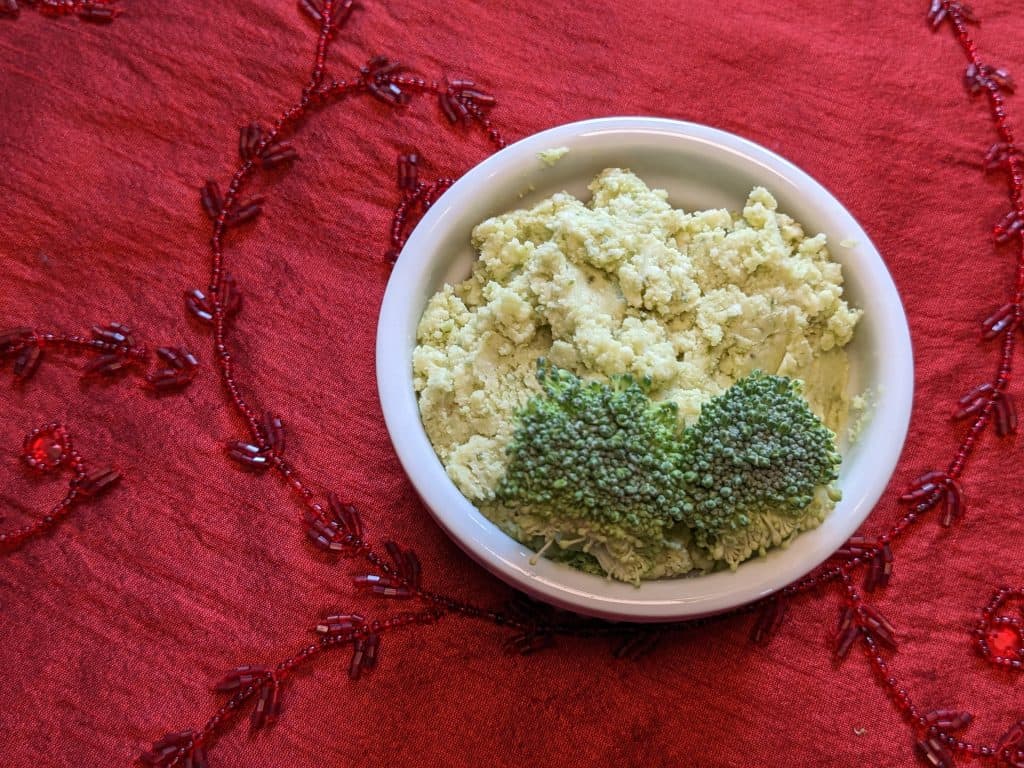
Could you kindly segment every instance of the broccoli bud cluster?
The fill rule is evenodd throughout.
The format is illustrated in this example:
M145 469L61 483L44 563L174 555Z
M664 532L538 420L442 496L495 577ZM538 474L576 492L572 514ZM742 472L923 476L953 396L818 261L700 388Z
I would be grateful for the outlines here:
M678 492L683 479L681 446L675 403L655 403L647 395L650 383L625 375L614 378L611 383L584 382L571 373L540 360L537 374L544 393L531 399L519 415L518 424L509 452L511 460L506 474L496 490L496 499L513 508L527 508L538 517L583 517L590 527L607 534L623 534L643 540L659 534L662 528L683 520L685 499Z
M586 381L541 359L537 376L543 390L522 408L509 450L509 465L494 494L499 503L585 534L650 543L661 540L666 530L682 522L690 531L695 544L709 550L725 535L749 525L754 516L763 512L798 518L809 505L816 490L836 480L840 461L834 434L811 411L796 380L755 371L703 406L697 423L681 430L674 402L653 402L649 396L650 383L624 374L607 383Z
M812 501L815 490L836 480L841 458L835 447L835 436L809 408L797 380L755 371L703 406L697 423L684 431L683 442L685 493L687 497L684 520L693 532L697 545L706 546L723 534L748 525L755 514L765 512L798 518Z

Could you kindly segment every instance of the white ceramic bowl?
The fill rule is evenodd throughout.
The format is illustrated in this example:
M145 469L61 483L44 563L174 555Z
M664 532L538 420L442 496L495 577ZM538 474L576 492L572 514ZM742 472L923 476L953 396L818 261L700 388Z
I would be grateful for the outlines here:
M760 598L802 577L827 558L859 527L879 498L896 465L906 434L912 402L913 365L908 326L898 294L880 255L853 217L827 190L799 168L761 146L731 134L697 124L643 117L594 119L556 127L521 140L480 163L456 182L430 209L410 237L390 277L380 313L377 342L377 379L384 417L397 454L411 481L441 527L475 560L509 584L537 598L576 612L617 620L664 621L717 613ZM718 207L739 210L752 186L763 185L778 199L779 209L802 223L808 233L826 232L833 257L843 265L846 299L865 311L849 349L852 394L871 388L877 402L856 443L844 447L840 481L843 499L819 528L800 534L790 546L744 563L734 572L647 582L637 587L584 573L543 558L531 566L531 552L497 528L449 480L422 427L412 382L411 358L417 325L427 301L444 283L464 280L476 255L469 241L472 228L489 216L533 204L563 189L588 200L587 184L602 168L629 167L651 186L665 188L673 205L691 210ZM572 150L551 168L539 162L536 153L564 145Z

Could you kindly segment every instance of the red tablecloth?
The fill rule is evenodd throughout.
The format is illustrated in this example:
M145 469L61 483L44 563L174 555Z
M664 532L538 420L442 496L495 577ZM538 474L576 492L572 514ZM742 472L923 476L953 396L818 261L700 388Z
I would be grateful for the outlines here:
M235 664L276 661L308 642L310 625L326 610L365 606L352 592L349 567L310 555L296 522L296 506L276 476L250 477L224 459L224 441L243 435L213 370L209 334L183 312L182 292L208 282L208 224L197 202L197 185L232 172L238 126L276 113L296 97L307 75L315 33L290 2L228 0L220 3L128 3L116 23L103 27L26 12L0 27L0 325L83 332L93 321L125 321L149 344L183 344L198 353L203 371L182 395L153 399L134 382L80 384L75 360L53 358L25 386L0 385L0 490L5 528L43 513L61 484L30 478L16 458L24 433L49 420L66 422L84 455L117 463L125 479L111 494L81 507L54 534L0 560L0 762L11 767L126 765L158 735L202 723L216 705L210 682ZM947 463L964 428L948 419L958 395L991 376L998 353L979 342L979 320L1007 299L1014 252L992 247L989 228L1007 209L1004 180L983 177L980 158L995 138L986 109L961 86L964 57L949 31L932 35L923 23L927 3L668 3L521 4L364 1L331 51L330 72L345 77L374 52L391 54L429 76L466 73L500 98L492 117L511 139L572 119L646 113L702 122L750 137L790 158L832 189L862 223L887 260L908 311L918 372L911 435L888 495L864 529L879 532L896 518L893 497L920 471ZM914 766L911 736L857 652L839 667L829 657L839 600L828 592L796 601L780 633L766 650L748 644L749 617L674 636L638 662L615 661L602 640L560 640L554 649L526 658L502 655L503 629L459 619L385 639L378 669L356 684L346 678L347 654L327 655L291 686L279 725L250 739L242 726L222 740L211 760L217 766L387 765ZM377 403L372 355L377 309L390 269L381 259L396 192L393 180L395 152L413 143L424 156L424 176L458 175L489 152L480 132L451 129L428 97L401 113L365 96L330 108L304 126L295 144L304 157L269 189L265 216L229 248L245 299L234 356L244 388L287 420L290 456L317 487L338 490L362 507L369 532L415 545L432 588L494 604L508 591L460 553L420 506L391 449ZM902 640L891 666L919 706L969 709L978 716L970 735L990 742L1021 716L1019 673L998 671L972 651L970 630L996 585L1023 583L1020 443L986 434L963 481L970 505L963 523L947 530L929 520L897 543L894 582L874 601L897 626ZM1024 14L1009 0L977 0L979 44L996 63L1024 71Z

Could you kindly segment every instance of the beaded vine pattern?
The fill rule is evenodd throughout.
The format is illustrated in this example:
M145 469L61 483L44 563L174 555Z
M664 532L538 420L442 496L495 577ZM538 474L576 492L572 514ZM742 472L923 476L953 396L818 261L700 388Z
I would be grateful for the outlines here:
M66 491L60 500L45 514L32 522L13 529L0 532L0 551L7 552L17 550L30 540L48 533L69 515L77 505L84 501L103 494L120 480L120 473L110 465L91 466L74 447L71 435L63 424L55 422L34 429L25 438L21 457L29 470L38 475L48 474L62 468L67 469L71 475Z
M158 347L155 353L160 362L151 372L143 374L142 369L150 363L149 349L137 344L132 330L122 323L114 322L103 325L93 325L89 334L68 334L22 327L0 331L0 367L11 361L11 375L15 386L23 386L37 374L45 360L54 355L85 355L89 360L81 369L82 381L116 380L133 374L141 378L141 386L155 396L181 391L190 384L198 372L198 360L183 347ZM9 553L21 548L28 542L52 531L82 500L100 495L120 480L120 473L112 467L106 466L90 469L80 454L73 448L70 435L63 424L53 423L32 431L23 444L22 457L28 468L38 474L48 473L64 465L73 473L66 494L50 512L32 521L11 529L0 530L0 553Z
M0 0L0 19L16 19L20 16L22 9L33 10L46 17L57 17L74 16L83 21L98 24L108 24L121 14L121 9L108 0Z
M290 166L300 156L291 142L299 120L337 101L367 94L397 109L406 107L414 95L432 95L449 123L481 128L497 149L506 143L489 116L495 98L466 78L427 80L383 56L374 56L349 79L326 78L328 46L353 14L354 0L299 0L298 8L318 29L313 67L299 101L285 109L267 129L254 122L241 128L238 147L240 163L224 192L211 180L201 189L200 202L212 221L210 283L185 293L187 311L212 329L214 362L232 406L249 435L225 443L226 456L250 472L274 471L295 493L306 537L313 547L361 563L353 576L354 591L413 607L369 618L354 612L324 616L312 627L316 639L276 665L245 664L227 672L214 686L226 698L201 728L167 733L138 758L147 766L205 768L218 736L238 723L241 711L248 709L254 730L272 725L283 712L283 694L295 671L331 649L348 649L350 678L357 681L376 667L383 636L390 632L433 623L452 615L510 627L505 650L526 655L549 647L557 636L612 638L616 657L636 657L651 651L667 633L689 629L738 614L755 613L751 642L766 645L782 624L792 599L835 585L842 598L832 653L839 662L859 645L885 693L910 728L920 761L934 768L951 768L959 757L1024 768L1024 719L1012 724L995 744L977 744L962 737L973 715L939 706L926 710L915 703L889 668L889 657L897 651L899 632L866 597L888 586L893 574L895 541L929 513L948 528L966 513L963 475L978 441L988 428L1004 440L1017 432L1017 415L1009 388L1016 337L1024 312L1024 150L1016 143L1007 114L1005 97L1015 88L1009 72L982 59L969 29L978 20L966 4L952 0L931 0L926 21L933 30L950 29L968 59L963 78L968 93L985 97L998 135L982 161L985 172L1006 174L1010 209L993 227L994 243L1018 248L1012 294L980 323L982 337L999 345L995 374L960 397L952 415L968 427L946 468L925 470L897 501L904 508L896 523L882 534L854 536L818 571L771 597L722 616L650 627L613 624L581 618L532 601L516 592L500 609L478 606L425 589L419 560L413 551L393 541L372 545L356 507L330 492L320 499L285 456L285 424L275 412L254 407L239 385L228 345L233 318L242 309L242 294L225 264L225 237L260 217L265 198L241 194L259 170ZM98 353L84 374L111 377L145 360L122 325L96 327L91 338L15 329L0 335L0 362L12 358L15 379L24 380L36 372L46 348ZM26 462L34 471L49 472L65 466L73 475L63 501L18 540L19 545L55 525L79 499L96 496L120 477L114 469L89 470L62 424L49 424L31 432L22 450ZM1024 664L1024 589L1002 588L993 595L973 633L976 651L994 666L1017 670ZM394 261L419 216L454 182L448 177L425 183L419 179L420 156L414 149L399 155L396 178L400 194L387 237L386 259ZM198 361L183 349L162 348L157 352L166 365L144 379L155 392L173 391L190 383ZM76 15L88 21L111 21L117 12L110 3L45 0L20 3L48 15ZM16 0L0 0L0 16L16 16L20 8Z
M312 546L362 563L353 577L353 589L379 598L413 603L417 608L368 618L355 612L327 615L312 627L317 639L275 665L245 664L227 672L214 688L227 697L201 728L168 733L139 758L142 763L163 768L180 765L204 768L217 737L237 722L242 709L249 708L252 729L268 727L283 713L282 695L295 670L331 649L344 648L349 651L349 677L356 681L376 667L384 634L456 615L510 627L506 650L527 655L549 647L557 636L613 637L616 657L635 657L650 651L666 633L695 627L723 618L715 617L654 627L611 624L563 613L517 594L500 610L478 606L425 589L420 563L413 550L386 540L383 556L370 542L357 509L330 492L321 502L284 455L285 431L282 419L270 411L258 412L241 393L228 347L231 319L240 307L240 293L225 264L224 241L228 231L260 216L263 198L242 198L242 191L258 169L293 162L299 154L284 136L293 134L297 120L339 99L367 94L397 108L404 108L415 94L433 94L444 117L452 124L479 125L498 149L505 141L487 116L495 100L467 79L425 80L383 56L374 56L351 79L325 80L326 55L331 41L353 13L352 0L299 0L299 9L319 28L313 69L299 102L285 109L268 130L252 123L240 131L240 163L223 195L213 181L201 190L201 203L213 221L211 278L207 290L190 290L185 301L193 315L212 326L215 362L234 409L248 429L249 437L226 444L228 456L250 471L274 470L293 490L300 506L306 535ZM973 715L939 706L926 710L918 706L890 671L888 656L896 652L899 632L865 597L889 585L894 565L894 542L928 512L944 526L952 526L967 511L962 476L978 439L991 424L1000 439L1017 433L1016 413L1009 387L1016 332L1021 322L1024 285L1024 247L1017 257L1013 295L981 322L983 338L1001 342L995 375L961 397L952 417L969 422L967 430L947 468L924 471L899 500L905 511L885 534L855 536L818 571L765 600L729 614L756 612L750 640L766 645L783 622L790 600L830 584L838 587L842 600L832 653L840 662L858 645L891 702L910 727L919 759L935 768L950 768L957 755L1024 767L1024 721L1013 724L996 744L976 744L961 736ZM968 60L963 79L968 92L986 96L999 138L984 157L985 171L1008 174L1011 209L992 230L996 244L1024 245L1024 202L1022 198L1022 159L1006 114L1004 95L1014 89L1010 74L982 60L968 29L978 20L964 3L933 0L926 16L931 29L951 28ZM1001 612L1022 593L1005 586L991 600L975 633L977 651L993 664L1019 670L1023 658L1020 618ZM396 181L401 194L388 235L387 259L396 258L415 219L453 182L445 178L427 185L418 179L419 155L413 151L399 155Z

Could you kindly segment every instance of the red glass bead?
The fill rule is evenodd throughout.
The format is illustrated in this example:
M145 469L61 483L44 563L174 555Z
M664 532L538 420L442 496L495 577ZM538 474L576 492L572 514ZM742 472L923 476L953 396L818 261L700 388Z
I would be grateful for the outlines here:
M369 634L365 640L363 646L362 668L366 670L371 670L376 667L379 650L380 637L376 634Z
M458 122L461 118L463 120L468 119L469 114L467 109L447 92L443 92L439 94L439 104L446 118L452 123Z
M94 325L91 329L91 334L94 339L108 343L123 346L135 347L135 340L132 331L128 326L117 322L113 322L102 326Z
M1008 392L1002 391L996 399L994 405L995 422L997 435L1003 437L1016 433L1018 420L1013 396Z
M410 550L404 551L405 567L404 573L408 582L413 588L418 589L421 581L421 564L415 553Z
M295 160L299 157L298 153L289 142L276 142L268 145L260 155L259 159L262 167L269 169Z
M947 709L937 709L929 712L923 716L922 721L923 724L939 729L948 730L958 730L964 728L972 722L974 718L971 712Z
M996 242L1001 244L1010 241L1012 238L1017 237L1024 231L1024 220L1016 208L1009 211L993 228L993 235Z
M871 592L877 589L886 587L890 581L893 569L894 556L889 542L873 542L869 548L863 549L853 546L853 539L851 539L847 549L851 554L855 552L860 555L867 555L874 552L869 559L860 558L869 564L864 583L864 591ZM862 537L853 537L857 539Z
M952 756L936 735L920 740L916 744L916 748L919 755L926 764L932 768L954 768L954 764Z
M860 628L855 625L850 625L836 637L833 650L833 654L836 659L843 659L848 655L849 651L860 632Z
M243 161L247 161L255 157L260 142L262 138L262 130L258 122L252 122L240 128L239 143L239 155Z
M230 317L236 315L242 309L242 294L238 287L236 279L231 273L225 272L223 275L218 292L219 298L224 310L225 314Z
M216 181L208 180L200 190L200 201L203 209L210 219L216 219L219 215L223 207L223 198L219 186Z
M255 445L242 441L236 440L228 442L226 449L229 457L244 468L256 471L264 471L269 465L269 457L266 451Z
M199 289L193 289L185 293L186 307L196 318L205 323L213 323L214 309L212 303L204 292Z
M156 768L168 768L187 765L191 768L208 768L206 753L200 735L191 731L184 731L176 733L171 733L154 742L150 750L139 756L139 763Z
M323 550L330 552L341 552L345 550L345 544L339 537L339 532L337 528L332 526L318 516L312 513L307 513L305 517L305 531L307 536L314 545Z
M122 371L129 365L130 361L121 355L116 353L109 353L101 355L88 363L82 370L83 377L102 376L112 376Z
M281 418L268 411L264 414L261 424L263 436L269 449L280 455L284 452L286 439L284 426Z
M0 333L0 357L5 356L20 348L33 337L33 329L25 327L6 329Z
M1022 640L1020 628L1009 625L1001 625L990 628L985 639L993 654L1009 659L1021 658Z
M65 429L58 425L52 425L45 428L32 432L26 439L23 451L23 458L29 466L37 470L44 472L54 469L65 460L68 449L68 438Z
M953 415L953 419L961 419L979 412L987 403L991 399L996 396L996 391L992 384L987 382L975 387L964 395L958 401L959 408Z
M1014 303L1006 303L982 321L983 338L987 340L992 339L1001 334L1005 331L1016 328L1019 321L1019 306Z
M336 524L356 539L362 538L363 529L361 519L355 507L349 504L343 504L335 493L332 492L328 494L328 502L330 510Z
M472 117L481 121L486 127L489 123L483 115L482 110L491 107L497 102L492 95L476 89L473 81L462 79L454 79L449 81L445 89L438 94L439 104L446 118L451 122L469 122Z
M976 94L986 89L992 92L1003 90L1012 93L1015 89L1014 79L1007 70L984 64L977 64L973 62L968 64L964 72L964 84L971 94ZM1004 119L1005 115L1000 115L998 104L993 110L999 119Z
M364 641L360 639L355 639L353 646L353 653L350 661L349 672L348 672L350 679L354 681L360 678L363 667L364 651L365 653Z
M330 26L330 31L334 32L341 28L349 19L355 8L355 0L340 0L333 5ZM316 0L299 0L298 7L310 20L317 24L321 24L323 20L325 9L324 5Z
M257 196L232 206L224 221L226 227L236 227L254 220L262 213L263 196Z
M750 641L758 645L767 646L784 621L788 606L787 601L780 597L774 597L766 600L751 630Z
M851 537L843 547L835 552L836 557L848 557L846 558L860 557L873 551L877 545L876 541L872 538L857 535Z
M404 65L381 55L373 56L360 70L364 84L368 92L377 99L391 105L402 105L407 104L411 97L409 93L402 90L397 81L393 76L405 69Z
M118 482L121 476L119 472L111 467L103 467L91 471L85 474L77 484L77 488L84 496L89 497L97 496L106 491Z
M299 9L309 18L316 23L320 23L322 20L322 8L318 3L313 0L299 0L298 5Z
M958 20L964 23L978 24L978 20L969 6L963 3L947 0L932 0L927 15L927 20L932 29L937 30L945 20Z
M338 614L325 617L323 621L314 627L314 631L320 634L337 634L354 630L363 626L365 622L364 617L358 614Z
M962 516L964 509L964 497L961 485L946 472L930 471L919 477L908 492L899 497L900 503L914 505L915 511L922 512L942 502L941 526L948 527L955 520ZM965 441L965 445L969 445L968 441L974 442L970 435Z
M421 575L421 565L417 556L410 550L403 548L395 542L390 540L385 543L385 548L392 560L395 573L410 586L414 589L418 588ZM403 594L387 592L379 592L388 596L407 596Z
M146 376L146 382L150 389L156 392L176 391L188 385L195 377L199 362L193 354L182 348L161 347L156 350L157 356L167 363L167 367L160 369Z
M20 351L15 360L12 370L15 378L20 381L25 381L29 379L35 374L38 369L42 359L42 347L37 343L28 343Z
M418 169L419 155L414 151L400 154L398 158L397 169L397 184L399 189L405 191L412 191L417 187L418 179Z
M78 18L84 21L101 24L106 24L111 22L121 13L119 9L106 5L98 5L90 3L86 5L82 5L78 7L77 14Z
M273 723L280 711L280 701L279 686L276 679L270 677L261 685L250 719L251 729L255 731Z
M413 593L409 588L402 586L392 586L384 584L375 584L370 587L370 592L376 595L389 598L404 599L413 597Z
M1020 153L1017 147L1006 142L995 142L986 153L983 162L983 166L986 172L990 172L996 170L1001 167L1008 166L1013 158L1019 157Z

